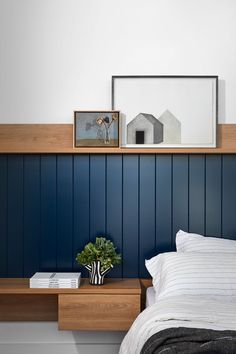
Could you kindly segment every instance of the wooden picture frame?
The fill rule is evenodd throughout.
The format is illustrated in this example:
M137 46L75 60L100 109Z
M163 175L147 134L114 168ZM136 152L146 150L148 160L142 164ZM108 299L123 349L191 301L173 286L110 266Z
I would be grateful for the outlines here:
M75 110L74 113L74 147L77 148L102 148L120 147L120 115L118 110L84 111Z

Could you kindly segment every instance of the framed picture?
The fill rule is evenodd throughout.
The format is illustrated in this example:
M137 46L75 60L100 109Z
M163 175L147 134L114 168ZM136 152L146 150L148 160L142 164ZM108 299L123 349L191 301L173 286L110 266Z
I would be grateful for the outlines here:
M112 109L119 109L121 113L122 129L122 146L134 148L207 148L216 147L216 132L218 108L218 76L112 76Z
M74 147L119 147L119 111L74 111Z

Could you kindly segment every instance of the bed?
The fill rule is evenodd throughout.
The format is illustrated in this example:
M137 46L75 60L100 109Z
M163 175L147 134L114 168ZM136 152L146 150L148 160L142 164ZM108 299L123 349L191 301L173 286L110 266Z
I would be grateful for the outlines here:
M198 354L202 353L217 354L236 354L236 242L229 240L220 240L224 242L219 245L219 239L212 239L212 245L209 238L202 240L204 246L190 242L190 251L182 245L178 237L177 252L170 252L158 255L147 261L146 266L152 277L153 287L147 288L146 308L138 317L125 337L120 348L120 354L173 354L177 353L186 354ZM197 251L192 249L193 245L197 247ZM191 237L186 238L187 244ZM218 246L214 244L215 240ZM207 248L205 243L207 241Z
M148 287L146 291L146 301L145 306L146 308L154 304L155 302L155 290L153 286L149 287Z

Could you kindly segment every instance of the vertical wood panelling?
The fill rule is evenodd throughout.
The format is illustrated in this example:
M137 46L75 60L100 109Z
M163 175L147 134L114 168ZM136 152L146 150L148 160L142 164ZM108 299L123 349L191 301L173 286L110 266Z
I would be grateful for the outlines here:
M0 155L0 245L1 243L0 250L0 277L5 277L7 274L7 243L8 245L7 236L7 156L5 155Z
M223 168L222 172L223 184L222 217L223 215L222 224L222 233L223 237L231 238L236 240L236 218L235 214L236 196L236 156L226 155L223 158Z
M23 229L24 206L23 191L23 155L9 155L8 158L8 211L7 209L8 217L8 277L23 277L24 272L23 265L23 244L24 246Z
M144 263L144 259L148 259L155 255L155 236L156 231L155 226L155 155L140 155L140 181L139 186L140 190L139 207L139 220L140 232L139 237L140 241L139 253L139 257L142 261L139 265L139 271L140 277L144 277L149 276Z
M75 258L76 254L82 250L85 244L89 243L90 225L90 194L89 181L90 159L89 155L80 155L82 156L75 155L74 158L74 228L73 257ZM87 271L85 271L84 267L79 266L74 258L74 269L79 269L83 275L87 275Z
M174 247L175 240L175 236L179 229L183 229L184 231L188 231L188 214L189 210L188 199L188 155L173 155L173 202L172 206L173 210L173 227L172 244Z
M189 231L196 233L205 234L205 155L190 155L189 158Z
M93 242L96 236L105 235L106 231L106 191L106 155L100 155L96 156L91 154L90 161L90 237Z
M125 155L123 158L123 277L133 277L138 276L139 262L139 175L139 156L135 155L129 156Z
M41 232L40 255L40 267L41 271L45 271L56 270L57 266L57 216L56 218L57 213L56 206L57 206L56 185L56 172L57 168L56 157L55 155L42 155L41 158Z
M16 277L29 276L36 271L81 270L83 275L87 275L87 271L77 265L75 258L77 252L81 251L86 243L94 240L97 235L106 235L110 237L123 255L123 264L110 272L109 276L118 277L148 277L143 261L157 253L175 250L175 234L179 229L214 236L236 239L236 220L235 216L236 194L236 155L141 155L137 154L125 155L43 155L0 155L0 277Z
M106 212L107 226L106 233L110 236L117 248L117 252L122 252L122 155L107 155L107 174L106 178L107 182L107 189L106 194L107 198L106 203ZM118 265L110 272L110 276L118 277L122 277L122 265Z
M73 157L69 155L59 155L57 159L57 268L62 271L66 271L72 269L73 264L75 255L73 253Z
M221 229L222 225L221 214L222 208L221 210L222 200L222 184L221 186L222 178L221 180L222 170L221 161L222 157L220 155L216 156L210 155L206 155L206 230L205 232L207 236L221 237Z
M172 249L172 192L172 155L157 155L156 158L156 249L158 253L169 251Z
M35 272L39 270L40 264L40 156L26 155L24 158L24 276L28 277L32 276Z

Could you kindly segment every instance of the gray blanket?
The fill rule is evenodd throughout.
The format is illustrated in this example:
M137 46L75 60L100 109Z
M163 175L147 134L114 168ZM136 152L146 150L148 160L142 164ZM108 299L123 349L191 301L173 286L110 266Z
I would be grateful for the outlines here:
M215 354L236 354L236 331L220 331L204 329L186 328L180 327L178 328L170 328L159 332L150 337L143 347L141 353L142 354L200 354L204 353Z

